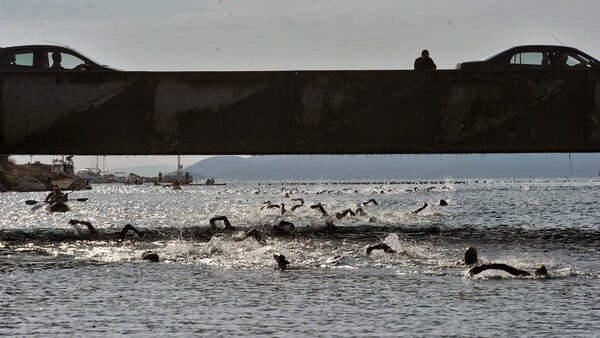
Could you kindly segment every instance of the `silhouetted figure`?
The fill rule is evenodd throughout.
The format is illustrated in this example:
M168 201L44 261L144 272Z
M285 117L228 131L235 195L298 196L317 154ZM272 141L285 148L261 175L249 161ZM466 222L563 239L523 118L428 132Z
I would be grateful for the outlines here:
M9 65L16 65L16 55L13 53L7 53L3 61L4 64Z
M283 254L274 253L273 256L273 257L276 261L280 270L285 270L287 269L287 265L291 264L290 263Z
M449 204L443 199L441 199L439 203L440 206L446 206Z
M367 213L361 208L363 207L360 207L356 209L355 214L361 216L367 216Z
M62 56L61 53L57 52L53 52L52 55L53 65L52 63L51 69L64 69L61 64L62 60Z
M304 199L302 198L294 198L290 200L298 202L301 202L299 203L303 205L304 203Z
M278 204L271 204L270 201L266 201L268 202L266 206L267 209L279 208L281 211L281 215L285 214L288 211L285 209L285 205L284 203ZM264 202L263 204L265 204Z
M163 175L161 171L159 171L158 176L158 182L161 183L162 183L163 177Z
M429 55L429 51L428 50L424 50L421 52L421 56L416 59L414 63L414 69L417 70L434 70L438 67L436 65L430 57Z
M298 208L301 207L305 206L303 205L305 204L300 204L292 206L291 211L293 211Z
M59 203L59 202L63 203L67 202L68 198L68 196L61 191L60 187L56 186L55 186L52 191L48 194L44 200L45 203L47 203L51 205L55 203Z
M159 255L156 253L152 251L146 251L141 255L142 260L148 260L152 262L159 262Z
M427 203L423 203L425 204L420 208L411 212L411 214L415 214L415 215L417 214L426 208L428 205Z
M288 221L282 220L279 222L280 223L273 226L273 232L276 234L290 234L294 232L295 230L295 225Z
M366 254L369 255L370 255L373 250L382 250L386 253L397 253L396 251L391 248L388 244L384 243L380 243L368 247L366 250Z
M370 199L369 201L365 202L363 202L363 205L368 205L369 203L373 203L374 205L378 205L378 201L377 203L374 199Z
M350 214L351 216L355 216L355 213L349 208L341 212L337 212L335 216L336 216L337 219L341 219L345 217L346 215Z
M235 229L231 224L226 216L220 216L212 218L209 220L212 229L216 229L216 222L219 221L223 221L226 230L235 230Z
M257 242L261 245L263 245L263 246L267 244L262 235L259 231L255 229L248 230L243 236L239 237L234 237L233 240L237 242L243 241L250 237L254 237Z
M126 236L129 231L136 233L139 237L143 237L144 233L140 232L140 231L130 224L126 224L123 228L119 233L115 233L108 235L111 236L118 235L120 239L125 239ZM91 222L74 219L70 219L69 224L75 226L78 224L86 225L88 228L89 233L92 235L97 235L99 234Z
M567 64L568 56L566 53L560 52L558 52L554 54L552 58L552 66L557 67L568 67L569 65Z
M540 268L536 269L533 274L526 271L515 268L506 264L500 263L492 263L488 264L484 264L480 265L474 267L469 270L469 274L472 276L480 273L483 271L491 269L500 270L504 271L512 275L517 276L533 276L531 275L540 276L548 276L547 268L543 265L540 266Z
M464 264L471 265L472 265L478 262L478 254L476 248L472 246L469 246L466 250L464 256Z
M328 215L327 211L326 211L321 203L317 203L319 204L311 205L310 207L311 209L315 209L319 210L322 214L324 216L328 216Z

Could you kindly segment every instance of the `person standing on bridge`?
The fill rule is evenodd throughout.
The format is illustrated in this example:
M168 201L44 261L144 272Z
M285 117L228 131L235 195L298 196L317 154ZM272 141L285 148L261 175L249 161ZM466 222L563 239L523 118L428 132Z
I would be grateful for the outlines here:
M414 65L414 69L417 70L436 70L437 68L436 64L434 62L430 57L429 55L429 51L425 49L421 52L421 56L416 59L415 60Z

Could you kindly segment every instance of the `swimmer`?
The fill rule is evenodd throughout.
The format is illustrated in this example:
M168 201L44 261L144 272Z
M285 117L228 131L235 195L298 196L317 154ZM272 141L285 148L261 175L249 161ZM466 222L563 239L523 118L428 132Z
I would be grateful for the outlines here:
M287 269L287 265L291 264L290 263L286 258L284 255L278 253L274 253L273 256L278 265L278 268L283 271Z
M225 230L235 230L235 229L231 224L226 216L220 216L212 218L211 218L209 222L211 226L212 229L217 229L216 224L217 221L223 221L223 222L225 226Z
M120 239L125 239L126 236L129 231L131 231L137 234L140 238L144 236L144 233L140 232L140 231L130 224L126 224L120 232L111 234L110 236L118 235ZM69 222L69 223L77 228L77 224L87 225L90 235L99 235L98 231L94 227L91 222L73 219L72 218Z
M266 207L267 208L269 208L272 204L270 200L267 201L262 203L264 205L259 209L262 210Z
M278 204L273 204L268 201L267 207L266 205L267 209L279 208L281 209L281 213L282 215L286 213L288 211L285 209L285 205L284 203Z
M319 210L322 214L324 216L328 216L328 215L327 211L326 211L321 203L316 203L318 204L312 205L310 207L311 209L315 209Z
M358 207L355 212L356 215L363 216L367 216L367 213L361 208L363 207Z
M374 205L378 205L378 202L376 200L372 199L368 200L370 201L364 202L363 201L363 205L368 205L369 203L373 203Z
M142 260L148 260L152 262L159 262L159 255L156 253L152 251L146 251L141 255Z
M337 219L341 219L345 217L346 215L350 214L351 216L355 216L356 214L349 208L341 212L337 212L335 216Z
M425 209L428 205L427 203L423 203L425 204L420 208L416 210L411 212L411 214L415 214L415 215L419 213L421 211Z
M469 270L469 275L472 276L480 273L483 271L491 269L504 271L512 275L517 276L540 276L549 277L547 269L543 264L537 269L532 273L522 270L513 267L506 264L498 263L491 263L489 264L485 264L479 265L474 267Z
M273 232L276 234L290 234L294 232L295 232L295 225L291 222L283 220L282 219L279 223L273 226Z
M439 203L440 206L446 206L449 204L443 199L441 199Z
M464 261L458 263L469 265L473 265L477 263L478 261L478 253L476 248L472 246L469 246L466 250L464 254Z
M356 214L349 208L341 212L337 212L334 216L338 219L343 219L346 215L350 214L351 216L355 216ZM326 211L321 203L317 203L319 204L311 205L310 207L311 209L315 209L319 210L322 214L324 216L329 216L328 212Z
M372 245L367 248L366 250L366 254L369 255L370 255L373 250L382 250L386 253L397 253L396 251L391 248L388 244L384 243L380 243L378 244Z
M262 235L259 231L255 229L251 229L251 230L246 232L243 236L239 237L233 237L233 241L239 242L243 241L250 237L254 237L257 242L261 245L263 246L267 244Z
M300 202L301 203L293 206L292 205L291 211L293 211L298 208L304 206L304 199L302 198L293 198L292 201Z

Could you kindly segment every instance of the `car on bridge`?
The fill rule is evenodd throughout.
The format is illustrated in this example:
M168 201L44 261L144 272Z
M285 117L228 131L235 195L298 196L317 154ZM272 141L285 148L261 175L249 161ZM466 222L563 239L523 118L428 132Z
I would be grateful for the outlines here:
M89 58L70 48L61 46L49 45L24 45L26 46L0 47L0 71L41 71L45 72L60 71L87 71L114 72L115 70L105 65L101 65L93 61Z
M543 69L567 67L588 68L600 67L600 62L587 54L575 48L564 46L542 45L525 45L509 48L501 51L479 61L462 62L457 64L456 69Z

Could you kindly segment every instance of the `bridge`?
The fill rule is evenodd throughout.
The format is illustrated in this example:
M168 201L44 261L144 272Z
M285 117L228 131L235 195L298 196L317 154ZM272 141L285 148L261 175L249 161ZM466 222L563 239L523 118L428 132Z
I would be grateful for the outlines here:
M200 155L233 154L351 154L600 152L600 70L558 69L540 71L532 70L462 71L450 70L428 71L394 70L340 71L188 72L28 72L0 73L0 154L147 155L193 154Z

